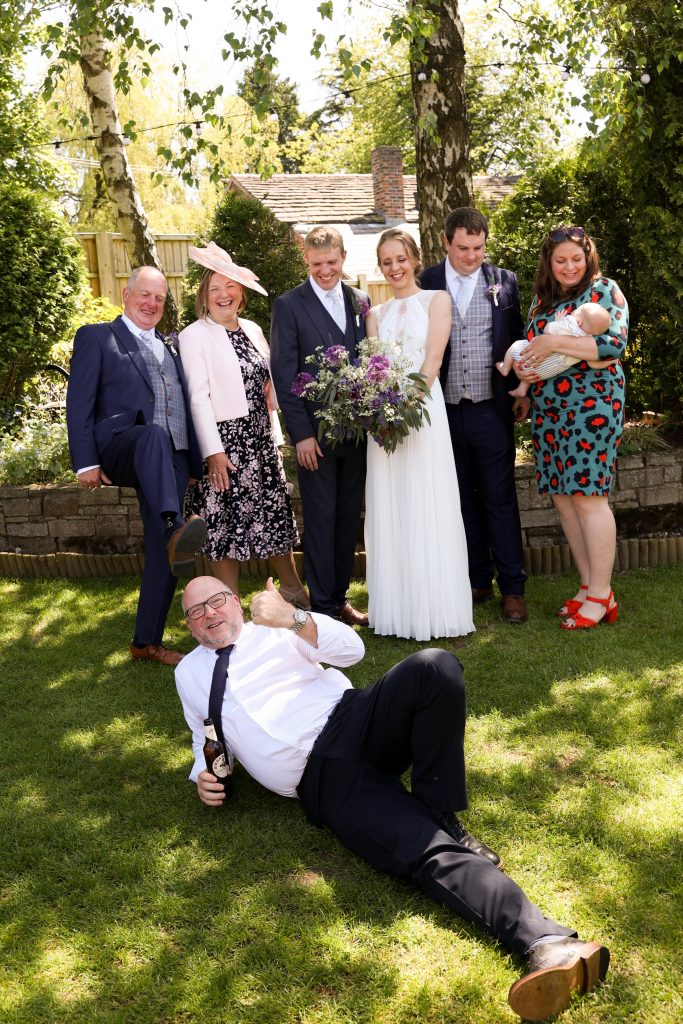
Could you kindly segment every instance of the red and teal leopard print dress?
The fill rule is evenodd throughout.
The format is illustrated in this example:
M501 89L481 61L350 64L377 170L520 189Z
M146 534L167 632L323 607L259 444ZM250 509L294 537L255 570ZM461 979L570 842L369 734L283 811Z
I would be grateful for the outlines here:
M532 386L532 438L536 462L536 477L539 494L608 495L613 485L617 450L623 430L624 416L624 372L620 361L602 370L591 369L586 361L580 361L561 374ZM609 311L612 321L608 332L596 338L598 353L597 360L622 359L628 336L628 308L625 298L615 282L605 277L598 277L581 295L541 312L536 309L537 299L532 304L527 329L528 340L541 333L561 309L572 311L585 302L597 302Z

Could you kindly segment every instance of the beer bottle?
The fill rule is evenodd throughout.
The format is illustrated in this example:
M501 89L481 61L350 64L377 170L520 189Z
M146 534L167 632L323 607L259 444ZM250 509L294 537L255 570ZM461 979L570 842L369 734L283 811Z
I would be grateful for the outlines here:
M217 780L223 784L227 800L233 795L232 766L232 758L230 754L226 755L225 749L222 743L218 740L214 724L211 718L205 718L204 723L206 737L203 749L207 769Z

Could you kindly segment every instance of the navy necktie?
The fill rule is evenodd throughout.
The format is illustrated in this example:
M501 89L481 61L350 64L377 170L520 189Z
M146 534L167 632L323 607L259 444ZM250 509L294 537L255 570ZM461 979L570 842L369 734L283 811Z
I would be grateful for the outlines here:
M217 657L213 672L208 707L208 717L212 719L218 739L223 745L226 757L226 761L231 762L232 758L225 740L222 727L222 707L226 687L229 662L234 645L230 645L216 650Z

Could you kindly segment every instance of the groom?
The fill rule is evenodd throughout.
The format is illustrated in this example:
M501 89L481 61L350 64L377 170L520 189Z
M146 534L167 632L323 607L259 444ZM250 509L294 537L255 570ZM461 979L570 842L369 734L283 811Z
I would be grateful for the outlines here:
M449 212L444 225L445 260L421 273L422 288L448 290L452 299L452 335L444 353L440 374L446 405L460 493L460 500L467 541L470 582L475 604L491 599L494 565L502 598L503 617L513 625L527 621L521 529L514 474L515 450L513 423L515 418L525 419L528 409L528 399L513 399L507 394L513 383L496 371L495 364L513 341L525 337L516 275L484 262L489 223L479 211L464 206Z
M309 271L307 282L277 298L273 304L270 340L272 378L290 438L296 449L298 476L304 516L304 567L313 610L338 618L350 625L368 626L368 616L352 607L346 596L352 572L365 481L366 449L348 442L332 447L317 439L318 421L315 416L316 405L292 395L292 385L299 371L313 372L306 360L320 346L344 345L354 358L358 344L365 336L364 314L369 307L368 296L341 281L345 252L342 236L335 228L321 226L313 229L305 238L303 255Z

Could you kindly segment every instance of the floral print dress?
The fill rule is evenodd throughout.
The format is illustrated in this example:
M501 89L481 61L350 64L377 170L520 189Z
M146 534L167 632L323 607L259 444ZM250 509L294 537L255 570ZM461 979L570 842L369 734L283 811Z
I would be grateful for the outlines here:
M295 520L283 470L274 440L264 390L270 375L266 364L242 330L226 331L240 363L248 407L248 416L217 423L226 455L237 469L230 473L230 487L221 494L210 485L205 461L203 479L196 484L189 497L190 513L203 516L207 524L208 536L202 552L213 561L229 558L243 561L288 553L299 539Z
M532 386L532 439L536 463L536 478L540 494L603 496L609 495L614 479L616 457L624 422L624 374L620 361L602 370L592 369L586 361L580 361L556 376ZM537 311L535 299L531 308L527 334L529 340L543 332L561 310L573 311L584 302L597 302L608 310L612 319L608 332L596 338L598 351L597 360L621 359L627 344L628 332L628 308L625 298L614 281L600 276L581 294L569 301L557 303L551 310Z

